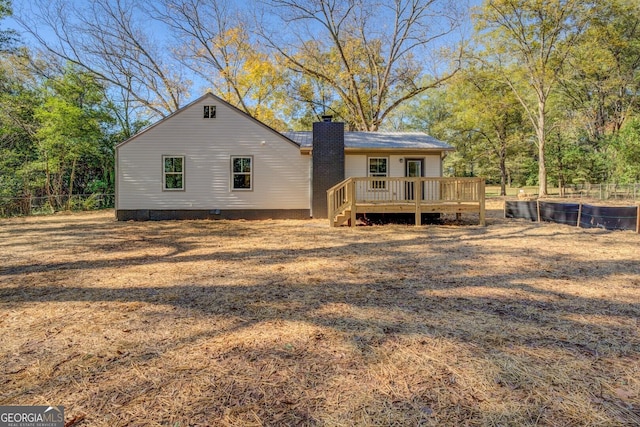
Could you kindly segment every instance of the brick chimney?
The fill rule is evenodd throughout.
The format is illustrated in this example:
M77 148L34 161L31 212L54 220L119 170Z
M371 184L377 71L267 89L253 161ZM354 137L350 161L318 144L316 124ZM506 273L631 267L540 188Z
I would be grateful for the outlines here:
M315 218L328 218L327 203L327 190L345 179L344 154L344 123L338 122L332 122L332 116L322 116L322 122L313 122L312 154L312 216Z

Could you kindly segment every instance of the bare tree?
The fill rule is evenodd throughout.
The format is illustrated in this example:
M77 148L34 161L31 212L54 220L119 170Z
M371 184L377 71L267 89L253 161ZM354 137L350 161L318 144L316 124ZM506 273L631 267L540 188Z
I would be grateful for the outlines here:
M224 99L249 114L271 125L278 126L283 125L277 118L277 112L284 107L276 102L281 96L280 89L284 87L285 72L263 50L251 30L248 13L231 0L160 0L152 6L153 16L164 23L171 31L177 41L173 49L175 56Z
M74 64L92 73L106 83L126 91L135 102L145 107L153 115L165 116L179 108L188 95L189 81L185 79L181 69L171 60L149 21L135 0L89 0L82 2L74 2L70 0L32 0L28 9L15 9L15 19L37 42L42 51Z
M233 4L225 0L218 1L206 0L162 0L152 6L154 16L166 24L179 41L172 49L180 60L194 72L214 87L219 94L228 99L235 98L243 111L248 109L244 101L245 97L237 83L239 70L242 66L245 57L242 48L250 48L247 31L239 16L233 8Z
M376 131L388 115L402 103L449 79L459 69L459 62L454 61L454 66L446 64L442 56L435 56L452 38L460 23L460 16L456 2L436 0L400 0L375 2L362 0L264 0L268 9L283 25L271 25L272 33L262 26L261 34L271 48L285 59L288 67L294 72L332 88L340 99L341 105L332 107L353 129ZM319 100L307 99L311 104ZM294 35L290 39L282 35Z

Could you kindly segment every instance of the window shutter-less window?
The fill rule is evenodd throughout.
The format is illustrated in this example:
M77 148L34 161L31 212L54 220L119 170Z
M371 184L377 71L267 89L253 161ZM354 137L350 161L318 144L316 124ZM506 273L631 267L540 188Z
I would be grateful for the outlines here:
M184 156L173 156L165 155L163 158L163 190L184 190Z
M232 167L232 190L252 190L252 157L246 157L234 156L232 159L231 169Z

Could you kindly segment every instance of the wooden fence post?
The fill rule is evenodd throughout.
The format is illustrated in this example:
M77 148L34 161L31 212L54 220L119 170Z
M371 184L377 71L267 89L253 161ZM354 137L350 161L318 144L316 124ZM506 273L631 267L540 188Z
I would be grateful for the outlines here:
M581 217L582 208L582 204L580 201L579 208L577 218L577 222L576 227L580 227Z
M539 223L541 222L540 211L540 203L539 199L536 200L537 204L537 222Z

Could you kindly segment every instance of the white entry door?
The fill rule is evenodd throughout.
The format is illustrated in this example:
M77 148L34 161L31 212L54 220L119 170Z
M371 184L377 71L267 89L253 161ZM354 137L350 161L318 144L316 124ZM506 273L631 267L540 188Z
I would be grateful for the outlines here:
M406 159L405 164L405 177L423 177L423 159ZM414 200L414 182L407 182L405 192L407 200Z

